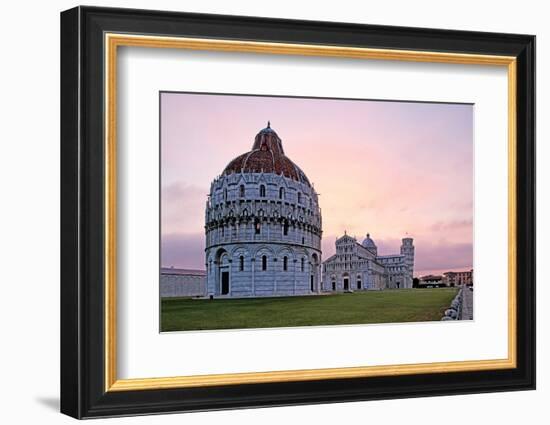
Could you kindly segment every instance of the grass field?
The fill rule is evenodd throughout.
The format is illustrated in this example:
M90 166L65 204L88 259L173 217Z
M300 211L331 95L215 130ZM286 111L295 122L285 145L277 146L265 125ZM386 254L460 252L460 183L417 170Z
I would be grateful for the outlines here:
M362 292L350 294L292 297L237 299L217 299L213 300L182 298L166 298L161 300L161 331L230 329L303 326L382 323L430 321L439 320L457 292L457 288L440 288L436 289L391 290Z

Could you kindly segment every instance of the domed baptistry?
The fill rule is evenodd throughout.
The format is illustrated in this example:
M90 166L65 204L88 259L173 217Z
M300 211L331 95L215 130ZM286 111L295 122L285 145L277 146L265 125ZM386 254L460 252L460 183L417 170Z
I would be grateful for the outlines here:
M269 124L256 135L252 150L234 158L211 184L205 215L207 281L206 295L212 297L251 297L305 295L320 293L322 220L317 194L302 170L285 155L281 140Z

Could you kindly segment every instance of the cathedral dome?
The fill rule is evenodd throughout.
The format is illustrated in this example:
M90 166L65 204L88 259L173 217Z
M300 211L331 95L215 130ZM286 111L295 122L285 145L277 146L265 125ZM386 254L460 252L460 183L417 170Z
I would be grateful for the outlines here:
M235 158L227 165L222 174L227 175L235 173L258 173L262 172L279 174L310 186L310 182L304 172L292 161L284 154L281 140L268 122L267 127L263 129L256 135L253 146L251 151L245 153Z
M370 234L367 234L365 239L363 240L362 245L364 247L370 250L376 250L377 248L377 247L374 241L370 238Z

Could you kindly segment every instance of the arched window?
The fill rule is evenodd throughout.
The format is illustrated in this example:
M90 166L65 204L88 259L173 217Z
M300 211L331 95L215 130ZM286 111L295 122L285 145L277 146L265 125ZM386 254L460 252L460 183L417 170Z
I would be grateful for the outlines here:
M279 190L279 199L284 199L285 191L284 193L284 189L282 186Z
M267 256L263 255L265 256L262 256L262 271L266 271L267 269Z
M301 203L302 201L302 195L299 191L297 197L298 203Z
M285 220L283 226L283 235L286 236L288 235L288 231L289 227L288 222L289 221Z
M245 196L245 187L244 185L240 185L240 196L241 198Z
M283 271L287 271L288 269L288 258L289 257L285 256L283 258Z
M240 271L244 271L244 256L240 256L239 261L239 269Z
M224 237L225 235L225 226L222 226L221 229L221 236Z
M228 196L228 192L226 187L224 190L224 201L227 201Z
M266 195L266 189L264 185L260 185L260 197L265 197Z
M261 224L259 219L257 218L256 217L255 224L255 234L260 234L261 228Z
M301 270L303 273L304 269L304 265L305 263L304 258L301 258Z

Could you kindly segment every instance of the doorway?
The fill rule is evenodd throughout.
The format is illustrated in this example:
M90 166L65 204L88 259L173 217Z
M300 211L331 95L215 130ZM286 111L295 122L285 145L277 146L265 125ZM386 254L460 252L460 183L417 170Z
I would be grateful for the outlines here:
M343 280L344 290L349 290L349 278L345 277Z
M221 275L221 295L225 295L229 294L229 272L227 271L223 271Z

